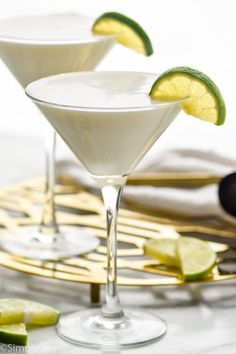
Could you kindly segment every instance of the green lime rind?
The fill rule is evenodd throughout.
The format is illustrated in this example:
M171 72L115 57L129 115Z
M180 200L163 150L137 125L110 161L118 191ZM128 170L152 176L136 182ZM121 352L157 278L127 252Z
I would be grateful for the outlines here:
M106 19L112 19L120 22L126 25L132 29L142 40L145 48L145 52L146 56L151 56L153 53L153 47L151 41L149 37L145 31L137 22L130 18L120 13L116 12L106 12L96 19L95 23L93 25L92 29L94 30L95 27L101 20Z
M190 237L182 237L177 240L176 255L179 260L179 262L182 274L185 281L197 281L202 279L209 275L215 266L217 261L217 255L209 245L208 243L202 240Z
M4 325L0 325L0 342L3 343L9 344L22 346L26 346L28 342L28 334L26 330L25 324L21 323L20 324Z
M199 81L206 86L206 87L214 96L218 106L218 118L216 123L214 124L219 125L220 125L224 124L226 116L226 108L224 100L222 95L219 89L216 85L212 80L212 79L202 72L195 69L191 67L183 66L178 66L180 67L175 67L167 70L159 76L152 86L149 95L152 96L152 92L154 92L156 87L160 82L162 79L170 77L178 73L187 75L194 79Z

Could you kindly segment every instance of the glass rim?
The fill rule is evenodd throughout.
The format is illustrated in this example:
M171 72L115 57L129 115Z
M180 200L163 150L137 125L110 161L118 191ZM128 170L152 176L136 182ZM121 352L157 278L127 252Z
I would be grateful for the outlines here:
M46 39L34 39L29 37L27 38L23 38L12 36L3 35L2 36L0 32L0 43L18 44L27 45L56 45L66 45L87 44L95 42L101 42L113 39L114 41L117 35L97 35L90 32L94 35L91 38L85 39ZM38 17L49 16L55 16L72 15L85 17L91 20L91 17L74 12L41 12L39 13L29 13L25 15L21 15L9 16L1 18L0 22L4 22L4 21L17 19L24 18L29 18L34 16Z
M153 105L144 106L126 107L94 107L74 105L67 104L63 104L52 102L35 97L34 95L30 93L30 89L41 82L46 81L45 82L51 78L61 77L68 76L76 74L78 75L95 74L99 74L108 73L112 74L117 73L119 74L124 73L151 75L155 76L157 78L160 74L148 72L128 71L83 71L81 72L76 72L64 73L55 75L51 75L34 81L29 84L25 89L25 93L31 100L40 105L56 108L64 110L68 109L73 111L90 112L122 112L141 111L145 111L154 110L164 106L169 106L179 104L187 100L189 96L182 97L182 98L169 101L157 101L153 103Z
M4 36L0 35L0 43L18 44L27 45L33 45L38 46L36 45L54 46L59 45L63 46L70 45L74 45L87 44L99 42L105 42L110 40L114 40L115 41L116 36L114 35L95 35L94 33L94 36L90 38L86 39L51 39L45 40L47 39L31 39L6 36Z

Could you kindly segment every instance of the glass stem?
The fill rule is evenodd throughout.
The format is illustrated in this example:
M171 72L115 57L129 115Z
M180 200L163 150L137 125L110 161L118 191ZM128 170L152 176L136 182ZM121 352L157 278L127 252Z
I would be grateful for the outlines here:
M103 306L101 315L104 320L113 321L113 324L116 326L125 321L125 317L123 311L121 307L118 295L117 280L117 220L118 212L122 191L126 181L126 178L119 178L119 182L113 181L113 184L107 185L102 187L102 193L105 207L107 227L107 277L106 292L105 301Z
M55 160L56 138L56 131L49 125L45 128L47 129L46 136L46 171L45 194L45 200L43 209L42 218L40 229L40 232L46 235L54 235L60 232L58 226L56 219L55 208L55 197L54 193L55 183Z

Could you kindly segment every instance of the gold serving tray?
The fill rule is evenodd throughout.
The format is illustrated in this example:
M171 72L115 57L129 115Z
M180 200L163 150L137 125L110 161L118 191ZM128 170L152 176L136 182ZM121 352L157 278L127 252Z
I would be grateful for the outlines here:
M162 237L179 237L180 233L191 234L198 234L203 238L218 241L212 245L219 254L219 264L224 263L226 259L235 259L236 264L236 254L227 244L236 242L236 233L233 229L222 226L212 226L164 217L158 217L122 208L119 215L118 240L118 285L136 286L183 285L184 281L179 272L175 269L164 266L157 260L148 258L143 255L143 245L146 239ZM75 257L58 261L44 261L28 259L0 251L0 265L25 273L50 278L74 282L87 283L91 285L91 301L99 301L99 286L106 283L106 249L105 245L106 235L102 201L96 196L84 190L73 180L67 177L59 177L56 187L57 218L60 224L69 225L81 225L101 239L101 245L93 252L80 257ZM0 224L3 233L5 228L10 230L17 226L39 224L40 222L43 199L44 179L38 178L14 185L5 187L0 189ZM229 273L225 272L220 273L216 266L212 275L200 282L212 282L236 278L236 266L234 271Z

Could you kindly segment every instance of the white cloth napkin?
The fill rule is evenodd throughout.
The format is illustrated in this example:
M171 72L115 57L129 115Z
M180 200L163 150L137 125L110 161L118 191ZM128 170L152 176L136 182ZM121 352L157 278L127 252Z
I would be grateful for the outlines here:
M212 217L231 222L236 224L236 219L228 215L220 206L218 196L218 187L216 184L197 188L178 188L146 186L126 186L124 191L123 198L124 201L135 203L153 211L158 210L171 212L195 218L207 218ZM174 172L185 172L189 171L200 172L209 172L220 176L224 176L236 170L236 161L226 157L218 155L211 151L203 151L188 149L168 150L157 158L150 154L143 161L143 163L136 169L140 171L157 172L165 172L169 171ZM57 169L58 173L66 174L74 178L78 179L81 184L90 188L96 188L96 184L87 174L84 168L76 161L60 160L57 164Z

